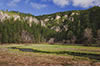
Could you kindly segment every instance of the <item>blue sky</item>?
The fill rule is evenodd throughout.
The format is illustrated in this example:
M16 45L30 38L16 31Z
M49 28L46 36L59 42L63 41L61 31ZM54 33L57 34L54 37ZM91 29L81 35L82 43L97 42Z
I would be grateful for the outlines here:
M100 6L100 0L0 0L0 10L7 10L8 9L10 11L18 11L26 13L30 13L37 16L38 15L49 14L57 12L60 12L72 10L82 10L87 9L94 6Z

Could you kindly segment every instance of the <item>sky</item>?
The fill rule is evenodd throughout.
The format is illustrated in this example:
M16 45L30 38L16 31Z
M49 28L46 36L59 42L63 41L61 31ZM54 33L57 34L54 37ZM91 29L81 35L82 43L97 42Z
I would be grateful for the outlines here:
M53 14L51 13L61 12L73 10L84 10L90 8L94 6L100 6L100 0L0 0L0 10L16 11L17 11L25 13L29 13L35 15L35 16L47 14Z

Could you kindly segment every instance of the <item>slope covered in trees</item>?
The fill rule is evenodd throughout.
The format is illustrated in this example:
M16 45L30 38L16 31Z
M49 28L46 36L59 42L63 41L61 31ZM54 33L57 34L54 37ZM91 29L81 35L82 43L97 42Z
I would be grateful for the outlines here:
M47 42L52 43L56 42L65 43L72 43L77 44L75 43L82 44L84 43L85 45L92 44L98 44L99 47L100 45L100 27L100 7L94 6L96 7L91 8L87 10L73 11L61 12L53 14L40 16L33 16L30 14L26 14L18 12L8 11L2 11L4 12L0 14L0 20L1 18L0 25L0 43L40 43ZM5 15L7 15L5 19L3 19L3 15L7 14ZM16 14L18 16L12 16ZM9 16L10 18L7 17Z

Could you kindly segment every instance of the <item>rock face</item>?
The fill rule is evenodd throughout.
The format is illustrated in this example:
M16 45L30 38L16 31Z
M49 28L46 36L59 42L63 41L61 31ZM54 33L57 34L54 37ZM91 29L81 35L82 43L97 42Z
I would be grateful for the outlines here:
M48 22L52 22L55 23L55 21L56 21L57 24L61 23L61 22L64 22L67 19L71 21L74 22L74 18L72 16L76 14L76 15L80 15L78 13L75 13L73 12L70 17L66 14L62 16L59 15L55 15L53 18L52 16L47 16L47 17L45 17L44 19L38 19L39 18L33 17L33 16L23 16L24 17L21 16L16 14L16 15L9 15L7 13L0 11L0 19L2 21L6 20L6 19L11 19L11 18L14 18L14 21L19 20L19 21L26 21L29 25L31 27L32 26L32 23L35 23L35 24L41 24L41 26L43 26L43 27L49 27L47 26L48 25ZM59 32L60 31L60 27L59 26L52 26L51 30L52 29L55 30L56 32ZM65 30L67 30L67 27L65 25L64 28L65 28ZM62 18L62 17L64 17ZM65 18L63 19L63 18ZM54 21L54 20L56 20Z
M54 26L50 29L57 31L55 32L60 32L61 30L59 26Z
M66 25L64 25L65 32L66 31L68 30L68 26Z
M34 17L33 20L34 23L39 24L39 20L38 19Z
M44 20L39 21L41 22L41 26L46 27L46 24L42 21Z
M50 38L48 42L50 44L54 44L54 42L55 38Z
M56 16L56 20L60 19L61 17L60 16Z
M66 18L69 16L67 15L63 16Z
M19 20L21 20L19 15L13 15L14 21Z
M10 19L10 16L8 14L1 12L0 13L0 20L3 21L7 19Z
M49 21L48 17L47 19L43 20L46 22Z
M71 17L68 19L71 20L73 22L75 20L73 19L75 18Z
M11 16L6 13L0 12L0 20L3 21L9 19L14 18L14 21L19 20L21 20L21 17L18 15L13 15Z
M32 23L39 24L40 22L37 18L30 16L23 16L23 17L19 15L15 14L11 15L9 15L5 12L0 11L0 20L2 21L13 18L15 22L16 20L23 21L27 21L28 22L30 27L32 26ZM46 21L47 21L47 20L46 19Z
M71 16L75 15L75 13L72 13Z
M60 32L60 27L56 27L55 30L56 32Z
M33 17L26 17L27 21L28 20L30 21L28 22L30 27L32 26L32 23L39 24L39 20L37 18Z

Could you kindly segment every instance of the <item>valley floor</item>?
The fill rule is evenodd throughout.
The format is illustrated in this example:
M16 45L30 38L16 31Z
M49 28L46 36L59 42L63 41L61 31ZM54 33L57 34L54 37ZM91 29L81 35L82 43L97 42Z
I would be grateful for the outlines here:
M10 45L3 44L5 45L0 45L0 66L100 66L100 47L93 47L77 46L61 45L57 45L41 44L8 44Z

